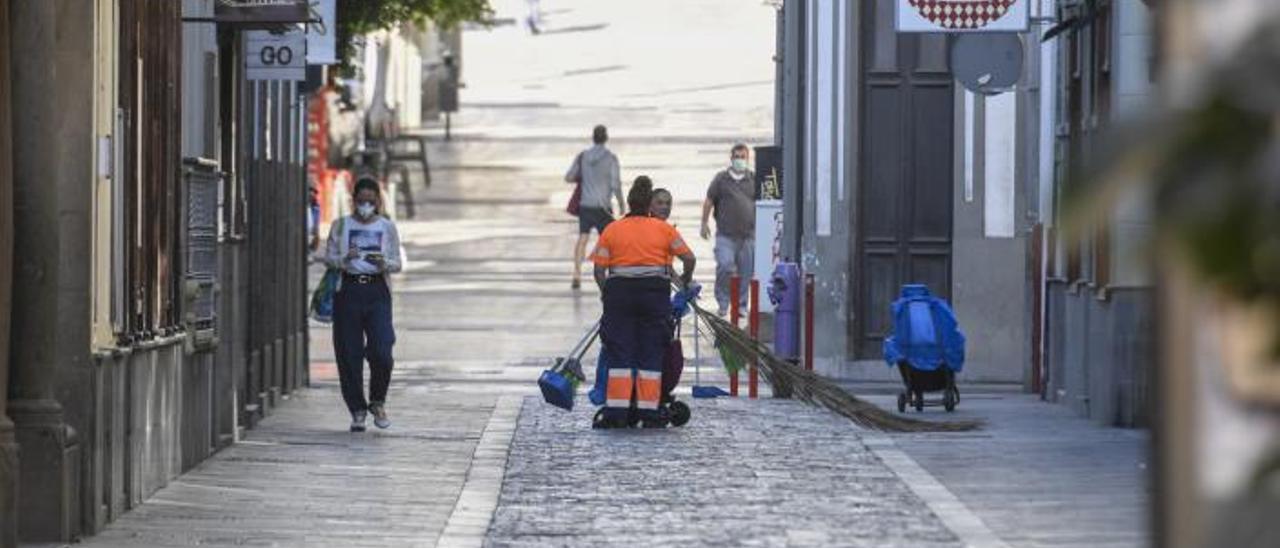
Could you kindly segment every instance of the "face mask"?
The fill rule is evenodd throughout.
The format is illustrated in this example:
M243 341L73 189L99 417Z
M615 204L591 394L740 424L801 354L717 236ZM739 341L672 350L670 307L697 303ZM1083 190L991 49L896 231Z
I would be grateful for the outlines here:
M356 209L359 216L366 219L372 217L376 211L375 205L367 202L362 202L358 204Z
M747 159L735 158L731 162L732 169L739 172L746 171L748 168Z

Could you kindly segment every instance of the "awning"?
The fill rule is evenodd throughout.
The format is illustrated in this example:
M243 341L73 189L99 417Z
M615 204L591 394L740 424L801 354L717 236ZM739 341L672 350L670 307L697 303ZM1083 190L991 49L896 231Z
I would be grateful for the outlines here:
M214 16L210 18L187 17L183 20L187 22L211 22L238 30L276 30L284 26L308 22L312 19L310 8L306 0L217 0L214 6Z

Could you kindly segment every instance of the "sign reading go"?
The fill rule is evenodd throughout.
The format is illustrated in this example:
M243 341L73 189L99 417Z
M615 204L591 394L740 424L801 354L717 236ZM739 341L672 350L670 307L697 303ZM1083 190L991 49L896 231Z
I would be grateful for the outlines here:
M250 80L306 80L306 34L299 30L292 30L282 34L275 34L265 31L251 31L245 33L246 39L245 60L246 78Z
M1000 32L1022 32L1029 29L1028 0L895 0L897 28L898 32L929 33Z

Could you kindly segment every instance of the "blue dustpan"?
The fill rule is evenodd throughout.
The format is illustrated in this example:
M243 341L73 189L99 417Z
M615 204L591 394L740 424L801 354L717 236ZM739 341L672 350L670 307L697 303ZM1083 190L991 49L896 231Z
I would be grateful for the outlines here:
M716 386L695 386L692 387L692 395L694 398L703 399L713 398L730 395L730 393Z
M576 389L582 378L580 364L576 358L558 360L557 364L550 369L544 370L539 379L538 384L544 399L548 403L566 410L572 410Z

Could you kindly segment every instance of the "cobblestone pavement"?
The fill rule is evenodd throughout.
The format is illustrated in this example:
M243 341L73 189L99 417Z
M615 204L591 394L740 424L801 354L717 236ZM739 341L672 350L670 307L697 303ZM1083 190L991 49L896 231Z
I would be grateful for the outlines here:
M815 545L928 547L962 545L927 506L860 441L859 430L846 420L799 403L783 401L694 400L692 421L684 427L661 430L590 430L591 409L579 408L568 414L532 398L526 400L513 443L501 499L486 546L656 546L679 545L760 546Z

